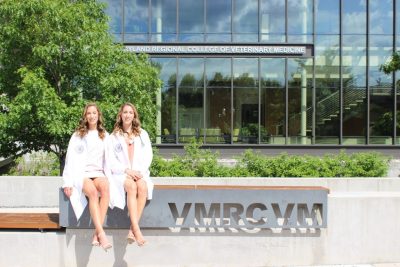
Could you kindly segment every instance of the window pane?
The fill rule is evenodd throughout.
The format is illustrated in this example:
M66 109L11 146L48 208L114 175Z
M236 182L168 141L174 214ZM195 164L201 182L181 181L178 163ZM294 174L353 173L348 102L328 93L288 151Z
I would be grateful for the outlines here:
M359 36L348 36L344 35L343 38L342 59L343 85L346 87L353 87L351 86L360 87L366 87L366 63L367 65L366 56L366 36L363 35Z
M339 46L339 36L335 35L336 36L317 35L315 46L315 73L316 95L316 123L315 127L316 141L317 144L339 144L339 125L340 121L339 117L340 105L340 74L339 59L340 55Z
M312 59L304 59L288 58L288 80L289 86L288 93L289 91L288 100L288 126L289 144L311 144L312 124L312 66L313 64Z
M205 143L231 143L231 58L207 58L206 63L206 128L201 132L201 136L205 136Z
M365 144L366 124L366 36L361 35L359 36L343 36L342 67L343 89L343 143L350 145Z
M399 87L400 83L398 79L397 81L397 89L396 98L397 102L396 111L396 132L397 136L396 140L396 144L400 144L400 85ZM399 74L396 74L396 77L400 77Z
M387 75L383 73L383 72L379 70L380 66L386 62L391 56L393 52L393 39L392 35L370 35L369 60L369 84L375 86L380 86L385 85L385 87L392 84L392 75Z
M237 33L258 33L258 0L233 0L234 5L233 26L233 31Z
M117 36L122 33L122 16L123 18L122 11L122 0L100 0L100 2L106 3L106 7L105 12L110 18L109 24L110 30L110 32L117 35Z
M124 5L125 5L124 12L125 19L125 23L124 27L125 33L148 33L149 31L148 25L149 11L149 0L125 0Z
M204 0L187 0L183 1L179 1L179 33L204 33Z
M396 34L400 34L400 0L396 0Z
M260 61L261 89L261 118L260 141L261 143L276 144L285 144L285 65L285 59L281 58L265 58Z
M312 88L307 87L295 88L288 88L288 134L289 138L288 140L288 144L311 144L312 124Z
M151 3L152 7L151 12L152 17L151 21L152 31L154 33L176 33L176 22L177 18L176 9L176 0L152 0Z
M340 22L339 15L340 11L339 6L340 0L328 0L330 1L322 0L316 0L315 8L316 10L316 34L339 34L339 20Z
M342 1L343 5L343 24L342 26L344 34L366 34L367 29L366 25L366 0L361 0L357 1Z
M288 0L288 34L312 34L313 16L313 0Z
M315 43L315 82L317 87L340 87L340 60L339 39L338 35L331 36L323 35L317 35Z
M370 12L369 16L370 20L370 33L375 34L393 34L393 0L369 0L369 8Z
M219 0L217 1L207 1L206 12L206 19L207 23L206 28L206 32L211 33L231 33L231 14L232 10L231 5L231 0Z
M233 61L233 98L234 112L233 116L234 122L234 138L238 129L240 129L238 139L234 139L233 142L252 143L258 143L258 118L259 114L258 77L258 58L235 58Z
M198 138L200 129L203 128L203 84L204 60L201 58L181 58L179 61L178 92L179 92L178 105L179 142L189 142L192 137Z
M380 35L370 35L369 61L370 65L369 72L370 96L370 143L375 144L392 144L393 122L393 95L392 75L387 75L380 71L379 68L392 54L392 36Z
M261 10L260 17L261 21L260 30L261 34L267 34L264 36L269 36L269 34L285 34L285 1L279 1L261 0Z
M176 71L177 67L175 58L152 58L151 60L154 64L160 71L159 77L162 81L161 98L161 111L157 115L158 127L157 131L161 137L161 143L176 143L176 76ZM160 96L158 94L157 98L158 100Z

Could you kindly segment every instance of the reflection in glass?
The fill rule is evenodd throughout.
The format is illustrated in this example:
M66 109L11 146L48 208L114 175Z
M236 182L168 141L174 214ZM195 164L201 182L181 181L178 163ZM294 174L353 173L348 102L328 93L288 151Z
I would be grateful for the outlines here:
M206 128L201 131L200 135L205 137L205 143L231 143L231 58L206 58L206 114L205 121Z
M204 69L204 60L201 58L180 58L179 61L178 90L179 94L178 99L178 112L179 142L183 143L188 142L194 137L198 138L200 129L203 128L203 87L204 81L203 77Z
M258 0L233 0L234 7L233 22L233 33L258 33Z
M206 33L231 33L231 0L219 0L217 1L206 1L207 6L206 7Z
M176 0L151 0L151 32L156 34L152 34L151 41L154 42L169 42L176 41L176 22L177 18L176 9Z
M258 143L259 121L259 113L258 74L258 58L233 58L233 112L234 110L233 119L233 142L252 143ZM236 134L239 130L239 135L236 140Z
M161 102L161 110L157 117L157 121L161 124L160 128L161 136L161 143L176 143L176 80L177 60L174 58L152 58L151 60L155 66L159 69L159 77L162 81L161 95L162 96L158 95L156 100Z
M231 42L232 37L231 34L214 34L210 33L206 35L206 42L213 43L226 43Z
M110 17L109 26L110 27L109 31L115 35L118 36L122 34L122 16L123 18L122 11L122 1L124 0L101 0L98 2L106 3L105 13Z
M397 104L396 109L396 144L400 144L400 85L400 80L398 79L397 78L396 85L397 83L396 101L397 101L396 104ZM397 72L396 77L400 77L398 73Z
M258 41L258 34L233 34L233 42L245 43L249 43L250 42L254 43Z
M176 0L151 0L151 14L152 16L151 21L152 33L176 33L176 21L177 17L176 12Z
M285 41L284 37L285 33L285 1L280 1L260 0L260 23L261 42L283 42Z
M313 35L307 35L297 34L295 35L292 34L288 35L288 42L291 43L312 43L313 41Z
M370 12L369 16L370 20L370 34L393 34L393 0L369 0L369 8Z
M152 34L151 37L151 42L163 42L167 43L172 42L176 42L176 34Z
M204 33L204 1L194 0L186 0L184 1L179 1L179 33Z
M379 68L392 54L392 43L393 41L392 36L382 35L370 35L369 60L369 66L370 102L370 143L375 144L392 144L393 120L393 102L392 75L387 75L380 71Z
M342 1L343 4L342 9L343 9L342 22L343 34L366 34L366 21L367 17L366 10L366 0L359 0L357 1Z
M343 144L355 145L358 144L365 144L366 126L366 35L361 35L359 36L343 36L342 61L343 94Z
M312 66L313 64L312 59L304 59L288 58L288 83L289 87L288 92L288 128L289 144L311 144L312 126Z
M260 140L261 143L274 144L285 144L285 94L285 59L281 58L264 58L260 60L261 96L261 117Z
M204 42L204 34L181 34L183 33L179 34L179 41L182 42Z
M315 73L316 95L316 123L315 127L316 143L319 144L339 144L340 103L340 70L339 59L340 55L339 46L339 36L337 35L330 36L324 35L320 36L316 35L315 52Z
M400 34L400 0L395 0L396 2L396 23L395 21L396 25L396 34Z
M328 0L330 1L322 0L315 0L315 10L316 21L315 25L317 34L339 34L339 20L340 22L339 15L340 11L339 6L340 0Z
M288 0L288 34L312 34L313 16L313 0Z
M124 25L124 29L125 33L149 33L148 17L149 19L149 0L124 0L124 16L125 20Z

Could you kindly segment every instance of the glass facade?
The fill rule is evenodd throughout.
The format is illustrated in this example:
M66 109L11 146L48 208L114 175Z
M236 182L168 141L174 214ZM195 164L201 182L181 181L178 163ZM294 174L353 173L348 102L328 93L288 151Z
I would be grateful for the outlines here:
M149 52L151 60L159 70L163 84L158 98L161 105L157 144L177 144L186 143L193 137L211 145L231 144L282 145L395 145L400 143L400 104L399 73L387 75L380 71L380 66L388 60L393 52L400 49L400 0L285 0L279 1L255 0L101 0L107 4L106 12L110 17L110 30L116 41L128 45L154 46L171 45L178 47L168 53ZM227 52L230 45L277 48L294 45L307 47L310 51L304 54L292 53L254 53L250 49L240 53ZM210 50L202 54L178 49L189 45L196 47L209 46L221 48L222 52Z

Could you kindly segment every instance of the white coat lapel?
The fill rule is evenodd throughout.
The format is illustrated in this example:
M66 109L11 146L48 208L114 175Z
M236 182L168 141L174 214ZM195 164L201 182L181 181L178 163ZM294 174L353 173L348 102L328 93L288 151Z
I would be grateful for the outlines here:
M124 136L123 136L119 134L117 135L118 141L121 144L123 152L123 156L124 164L127 166L131 166L130 162L129 161L128 150L126 142Z

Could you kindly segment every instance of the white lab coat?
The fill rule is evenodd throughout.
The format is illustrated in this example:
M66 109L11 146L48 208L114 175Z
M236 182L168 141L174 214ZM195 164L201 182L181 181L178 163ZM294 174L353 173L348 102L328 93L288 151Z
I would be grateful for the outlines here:
M82 139L76 131L70 139L67 151L66 160L64 169L63 174L63 188L68 187L73 187L72 193L70 197L71 204L78 221L81 216L88 202L82 190L83 185L83 181L85 177L85 172L84 172L87 161L88 155L88 137L86 134ZM105 152L108 135L106 132L106 137L102 140L104 145L104 150ZM104 158L103 166L105 175L108 171L109 172L105 166L105 156Z
M148 133L142 128L139 136L134 137L133 141L134 147L134 154L132 164L129 163L128 149L123 135L114 133L109 136L107 144L106 155L107 166L109 166L110 173L105 173L109 177L110 185L110 208L117 207L123 210L126 205L124 183L126 176L125 172L126 168L138 171L143 175L143 178L147 185L148 192L147 199L151 199L154 185L150 178L150 173L149 169L152 161L153 155L151 143Z

